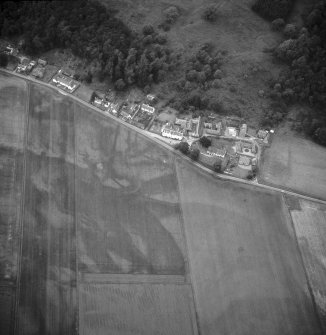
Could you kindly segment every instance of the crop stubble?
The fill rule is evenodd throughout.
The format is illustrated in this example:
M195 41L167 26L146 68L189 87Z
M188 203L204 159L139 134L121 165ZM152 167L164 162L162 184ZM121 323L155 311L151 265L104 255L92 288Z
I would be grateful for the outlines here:
M309 293L302 263L296 246L294 233L281 196L268 192L217 180L212 181L211 177L193 169L188 163L180 162L177 166L181 201L185 224L186 237L188 244L190 268L201 334L247 334L267 335L290 334L321 334L318 322Z
M16 294L17 266L19 257L20 225L21 196L22 190L23 152L25 129L25 114L27 98L27 87L24 81L4 75L0 75L0 185L0 310L1 314L0 321L0 330L5 334L11 334L13 330L14 304Z
M76 330L76 291L74 201L74 165L70 163L74 158L74 113L72 100L63 99L48 89L42 88L36 85L31 85L28 136L26 160L25 203L24 207L22 253L18 318L18 334L44 333L49 334L74 334Z

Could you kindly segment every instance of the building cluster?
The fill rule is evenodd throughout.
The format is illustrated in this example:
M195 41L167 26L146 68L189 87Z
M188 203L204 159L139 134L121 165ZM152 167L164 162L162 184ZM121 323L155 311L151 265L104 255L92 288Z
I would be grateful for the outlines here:
M174 124L170 123L165 124L162 128L161 131L161 136L169 138L179 140L181 141L184 137L190 137L197 138L201 136L201 117L197 117L199 118L185 118L187 119L176 118Z
M58 74L55 75L52 79L52 83L56 86L62 89L68 91L66 92L72 93L76 90L79 85L79 83L75 80L73 78L69 77L62 72L62 70L59 70Z

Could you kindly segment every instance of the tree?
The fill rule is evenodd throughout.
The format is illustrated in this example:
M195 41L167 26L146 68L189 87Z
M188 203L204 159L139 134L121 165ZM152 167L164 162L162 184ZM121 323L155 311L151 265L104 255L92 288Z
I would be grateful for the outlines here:
M202 146L206 148L210 147L211 145L211 141L208 137L204 136L200 138L199 141Z
M217 14L218 10L217 6L212 5L208 7L203 11L202 18L206 20L207 21L211 22L215 22L217 18Z
M6 67L8 64L8 56L6 54L2 53L0 55L0 66L2 67Z
M189 144L186 142L181 142L176 145L176 149L183 153L183 154L187 155L189 151Z
M280 31L284 28L285 24L285 23L284 19L280 18L276 18L278 19L273 20L271 24L271 27L273 31Z
M114 85L116 89L121 91L122 90L126 87L126 85L123 79L122 80L121 78L117 80Z
M92 83L92 79L93 77L91 72L89 70L87 74L85 77L86 84L87 83L89 84Z
M170 23L174 23L180 15L179 12L178 8L174 6L171 6L164 10L164 13L166 22Z
M318 142L323 145L326 145L326 127L322 127L324 128L318 128L315 132L315 134L314 134L317 141Z
M199 157L200 154L200 150L197 148L192 148L194 149L190 150L190 154L189 155L192 160L197 161Z
M214 162L213 167L214 171L219 173L222 172L222 164L224 162L220 159L218 159Z

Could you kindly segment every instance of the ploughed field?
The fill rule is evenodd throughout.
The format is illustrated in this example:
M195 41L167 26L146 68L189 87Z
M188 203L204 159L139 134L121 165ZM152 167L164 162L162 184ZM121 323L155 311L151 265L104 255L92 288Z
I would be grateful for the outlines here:
M215 180L146 137L115 121L104 117L49 88L1 75L0 80L0 146L0 203L1 231L0 288L1 334L149 334L172 335L249 334L322 334L320 316L315 307L304 265L309 264L302 260L288 209L280 195L250 187Z

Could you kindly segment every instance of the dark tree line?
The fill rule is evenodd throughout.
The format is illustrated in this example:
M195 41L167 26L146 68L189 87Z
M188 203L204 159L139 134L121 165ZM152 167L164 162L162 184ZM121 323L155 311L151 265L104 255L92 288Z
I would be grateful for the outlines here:
M119 90L133 84L143 87L152 83L161 81L172 67L176 65L176 58L165 45L166 39L164 35L156 33L152 26L145 26L142 34L137 34L124 25L121 20L114 17L114 13L96 1L87 0L73 1L2 2L0 6L0 29L2 37L20 37L24 39L23 49L27 54L36 55L54 48L70 48L75 55L94 64L100 77L110 79Z
M305 103L311 107L308 112L300 116L299 129L303 131L320 143L326 145L326 49L326 0L315 3L310 9L305 17L305 27L298 31L295 29L291 29L291 37L280 44L275 50L275 56L282 61L288 63L289 66L287 70L281 73L277 81L272 84L272 96L279 106L283 104L289 104L298 102ZM285 36L290 37L286 33Z
M256 0L256 1L251 8L261 16L267 19L273 20L279 18L286 18L290 13L292 9L295 2L295 0Z

